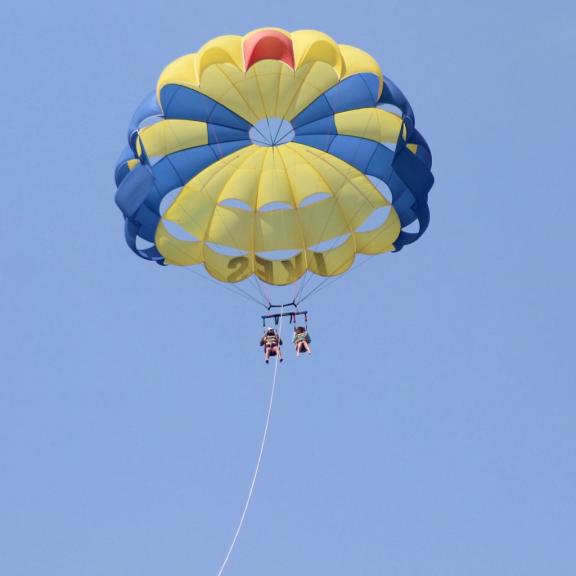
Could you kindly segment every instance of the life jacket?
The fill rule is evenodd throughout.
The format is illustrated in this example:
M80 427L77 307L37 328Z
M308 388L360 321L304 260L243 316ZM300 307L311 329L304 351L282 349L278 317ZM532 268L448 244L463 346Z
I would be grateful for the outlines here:
M276 346L278 343L278 339L277 335L273 334L266 334L264 337L264 341L266 346Z
M308 335L307 331L303 331L303 332L296 333L295 338L296 343L303 342L303 341L308 342Z

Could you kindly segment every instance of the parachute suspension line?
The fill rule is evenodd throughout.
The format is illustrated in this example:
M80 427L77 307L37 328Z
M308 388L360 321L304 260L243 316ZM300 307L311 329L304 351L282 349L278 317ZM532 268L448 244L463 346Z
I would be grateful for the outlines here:
M298 305L301 301L301 297L306 287L309 283L312 278L313 278L313 274L306 270L304 274L299 283L297 292L294 298L294 302Z
M237 286L233 285L228 286L217 281L207 276L205 276L189 267L177 267L190 273L194 274L200 278L234 294L252 302L258 305L267 308L267 305L263 302L259 300L249 293Z
M271 302L270 293L265 288L263 284L263 282L261 282L257 276L254 276L253 279L254 284L262 297L266 303L267 307L268 306L273 302Z
M312 289L306 294L298 301L299 304L308 298L315 294L339 280L343 278L343 274L338 276L325 278L322 282ZM349 273L364 265L367 262L371 260L371 258L367 256L364 260L355 264L350 268Z
M277 353L275 362L272 383L264 429L256 464L247 496L240 519L227 552L218 572L216 576L222 576L225 568L233 551L244 522L253 494L260 467L268 433L275 393L279 360L279 356ZM280 316L280 322L278 332L279 339L281 337L282 325L282 316ZM281 307L281 313L283 313L283 304Z

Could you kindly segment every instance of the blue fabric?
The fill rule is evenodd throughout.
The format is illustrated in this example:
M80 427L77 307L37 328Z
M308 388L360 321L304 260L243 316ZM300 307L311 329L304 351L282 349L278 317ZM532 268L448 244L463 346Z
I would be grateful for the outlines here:
M432 158L431 153L426 141L416 129L413 129L409 144L410 143L415 144L418 146L416 153L416 156L423 162L428 169L430 169L432 164Z
M408 101L400 89L388 78L384 76L384 84L382 93L378 101L379 103L388 104L395 106L401 110L403 115L403 119L413 126L415 122L415 119L413 111Z
M167 161L171 164L180 180L179 185L183 185L195 175L218 159L211 145L199 146L201 147L192 148L170 154L162 162Z
M335 113L356 109L372 107L376 105L378 98L378 78L371 74L358 74L347 78L327 91L325 95L332 109ZM373 81L366 81L368 76Z
M139 224L138 236L150 242L154 242L156 229L161 217L149 208L146 204L142 204L135 215L133 220Z
M222 105L216 103L216 106L215 106L206 121L213 124L218 124L242 130L248 131L252 125Z
M434 180L430 171L423 162L422 162L413 154L407 149L403 149L395 157L393 165L396 172L408 187L423 199L423 195L427 193L431 188Z
M330 115L315 121L309 122L298 127L295 131L295 136L306 135L316 135L338 134L335 122L334 116Z
M145 99L141 103L136 110L129 124L128 135L129 138L135 131L137 131L141 123L145 120L155 116L162 116L162 111L157 103L155 90L147 95Z
M150 191L154 183L154 178L150 170L146 166L139 165L134 168L123 180L118 188L115 198L116 203L124 215L129 218L133 216L144 202Z
M207 124L208 132L208 142L211 144L215 144L223 142L249 140L248 132L244 130L240 130L216 124Z
M166 189L171 190L176 187L185 185L188 181L201 171L216 161L244 147L250 145L250 141L241 141L239 142L226 142L218 144L208 145L191 148L176 152L169 155L164 158L153 167L153 170L158 182L158 187L161 191ZM178 180L175 180L175 175Z
M164 260L163 256L160 253L155 246L144 249L137 248L136 244L136 240L138 236L138 231L139 229L138 224L126 218L125 223L125 238L128 245L133 252L144 259L156 261L160 264L163 264Z
M165 119L184 119L202 121L238 129L248 131L251 125L243 119L224 106L205 95L190 88L174 85L168 85L161 89L160 99Z
M214 100L196 91L172 84L163 87L160 93L160 103L166 119L184 119L202 121L206 122L216 103Z
M310 146L321 150L328 151L336 135L323 135L318 134L314 135L309 135L297 136L294 138L294 142Z
M321 95L313 102L290 121L294 129L295 129L303 125L314 121L334 114L334 112L329 103L325 95Z
M314 101L291 121L294 128L298 128L304 125L340 112L363 108L374 107L378 101L378 92L379 80L374 74L364 73L348 77L328 90Z
M152 167L154 178L155 187L158 193L162 197L172 190L181 186L182 184L182 180L169 158L170 157L165 157Z
M136 159L130 146L126 146L123 150L118 159L116 164L115 175L115 180L116 186L119 186L123 179L130 173L130 169L128 167L128 161Z
M334 139L328 150L328 152L340 158L355 167L362 172L366 172L368 166L379 145L378 143L371 140L356 137L352 136L338 135Z
M395 152L383 145L378 145L371 158L366 170L368 174L376 177L386 182L390 179L392 172L392 164L394 157L394 153Z
M244 141L226 142L210 145L213 151L218 159L222 158L250 145L252 145L250 141L242 140Z

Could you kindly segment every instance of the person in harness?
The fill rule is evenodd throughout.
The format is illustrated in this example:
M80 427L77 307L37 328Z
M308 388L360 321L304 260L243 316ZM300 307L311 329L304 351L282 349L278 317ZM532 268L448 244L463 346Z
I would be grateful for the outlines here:
M300 356L301 352L305 351L311 354L311 349L310 347L311 339L307 329L301 326L299 326L294 329L293 340L292 340L295 345L296 356Z
M264 346L265 361L268 365L269 361L269 357L278 355L279 361L283 362L281 351L282 340L278 334L275 329L270 327L271 328L266 328L265 332L260 342L260 346Z

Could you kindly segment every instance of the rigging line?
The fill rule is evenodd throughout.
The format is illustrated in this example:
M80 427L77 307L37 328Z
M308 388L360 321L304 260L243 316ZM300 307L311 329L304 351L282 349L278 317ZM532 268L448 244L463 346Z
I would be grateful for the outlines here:
M269 304L271 303L268 295L264 293L264 292L257 276L253 275L250 279L252 286L256 288L266 303Z
M265 446L270 422L276 386L277 374L279 362L279 354L277 354L274 369L272 384L264 430L260 446L258 457L248 493L240 519L229 548L216 576L221 576L226 566L234 548L238 537L241 530L251 501L261 462ZM282 327L282 322L283 304L281 310L278 334L278 346L280 351L280 342Z
M212 283L234 294L242 297L255 303L259 306L267 308L267 304L261 301L245 290L234 284L227 285L212 278L201 274L189 266L179 266L178 264L177 268L182 269L195 275L204 280ZM184 255L188 254L176 244L172 245L172 248Z
M343 273L338 276L330 277L325 278L322 282L315 287L299 300L299 304L311 296L317 293L323 289L331 285L335 282L343 278L344 277ZM350 268L347 272L351 272L362 266L366 263L372 259L369 255L362 261L357 263Z
M320 283L313 288L304 296L298 301L300 303L309 297L332 284L337 280L343 277L343 274L336 276L328 277L324 278ZM352 272L354 270L358 268L370 260L372 255L366 254L362 254L366 257L363 261L354 263L349 269L348 272ZM368 246L377 239L378 235L377 235L370 241L365 245ZM354 215L354 216L358 213L358 209ZM361 253L357 253L357 255L361 255ZM380 230L379 234L383 232Z
M263 295L265 299L268 304L272 304L271 293L266 287L264 281L262 280L257 276L255 276L255 280L260 291Z
M306 270L295 298L295 302L298 304L301 302L300 298L304 292L305 289L313 278L313 273L312 273L308 270Z
M307 269L306 269L303 274L297 281L294 285L294 289L292 295L292 300L295 304L296 303L303 283L307 275Z
M219 287L228 291L236 295L244 298L258 305L267 308L267 306L262 302L249 293L237 286L233 285L229 286L219 282L216 280L203 275L189 267L182 266L178 266L178 268L193 274L204 280L212 283Z

